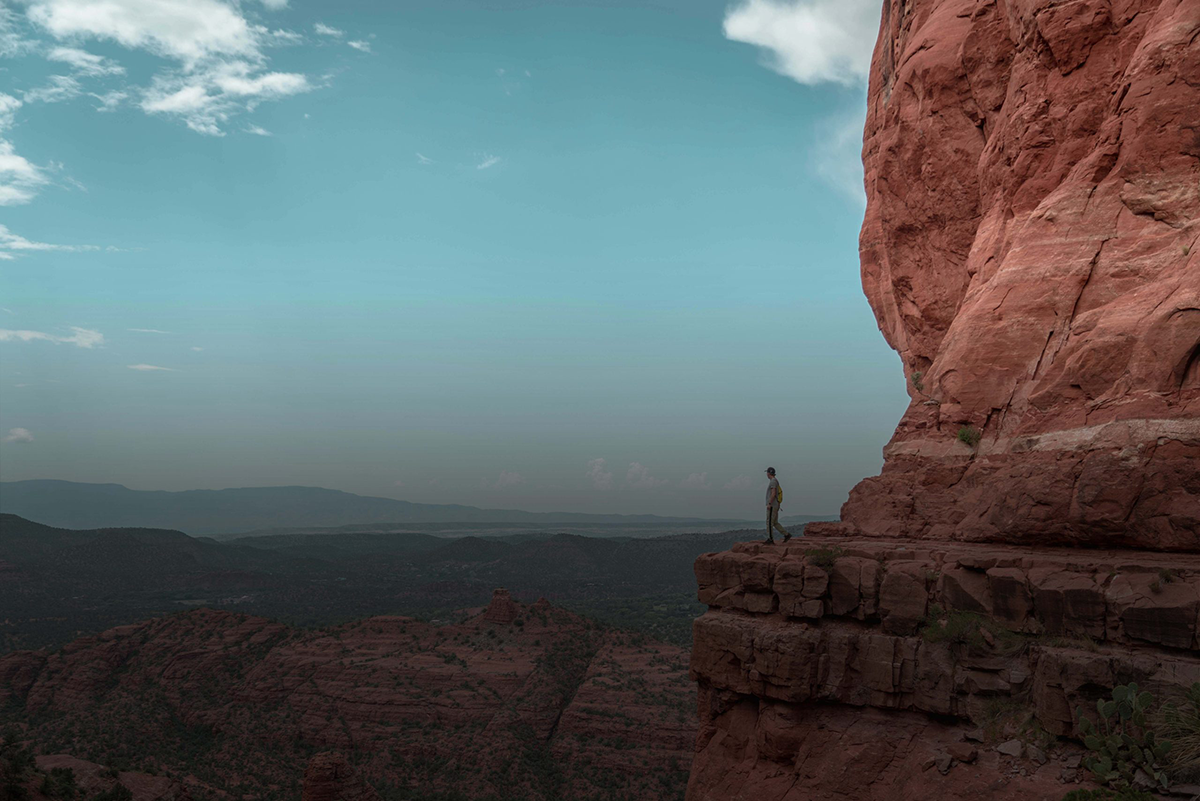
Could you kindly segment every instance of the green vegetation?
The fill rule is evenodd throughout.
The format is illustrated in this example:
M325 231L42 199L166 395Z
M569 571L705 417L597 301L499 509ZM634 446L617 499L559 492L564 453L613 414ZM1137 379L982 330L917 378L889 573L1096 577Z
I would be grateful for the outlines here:
M26 785L35 766L33 755L18 743L15 731L7 730L0 737L0 801L25 801L30 797Z
M1200 681L1189 687L1182 704L1166 703L1153 718L1154 729L1173 744L1168 757L1168 773L1175 781L1192 782L1200 780Z
M40 790L43 795L62 801L74 801L79 792L74 772L71 768L53 768L44 776Z
M1093 753L1084 759L1084 766L1090 770L1098 783L1115 790L1123 790L1131 787L1139 770L1166 790L1170 782L1165 770L1166 759L1173 746L1169 740L1159 739L1147 723L1147 718L1154 703L1154 696L1148 692L1140 692L1136 683L1114 687L1111 700L1100 699L1097 703L1099 722L1095 723L1085 716L1082 709L1077 710L1080 731L1084 734L1084 744Z
M805 550L805 554L809 563L827 572L831 571L836 561L840 558L845 555L844 549L838 546L832 546Z
M1026 638L999 625L994 619L972 612L960 610L947 610L934 603L929 609L919 634L928 643L947 643L966 647L973 651L991 650L995 652L1009 654L1018 652L1028 643Z
M972 448L976 447L982 439L982 433L977 429L972 426L961 426L957 433L957 439Z
M1138 790L1130 788L1121 790L1114 790L1107 788L1097 789L1079 789L1071 791L1064 796L1063 801L1155 801L1156 797L1150 793L1143 790Z
M914 387L918 392L924 392L924 386L922 382L923 372L921 371L914 371L911 375L911 380Z

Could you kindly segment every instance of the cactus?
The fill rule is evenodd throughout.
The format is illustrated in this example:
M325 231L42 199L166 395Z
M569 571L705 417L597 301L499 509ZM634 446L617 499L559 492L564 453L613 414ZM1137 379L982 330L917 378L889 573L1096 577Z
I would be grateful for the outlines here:
M1131 787L1138 772L1143 773L1165 790L1170 784L1163 767L1172 745L1170 741L1156 737L1155 732L1146 728L1146 717L1154 703L1154 696L1148 692L1140 692L1135 682L1113 688L1110 699L1097 700L1098 723L1094 723L1084 715L1082 708L1076 710L1084 744L1093 754L1084 759L1083 764L1093 775L1098 783L1117 789L1127 789Z

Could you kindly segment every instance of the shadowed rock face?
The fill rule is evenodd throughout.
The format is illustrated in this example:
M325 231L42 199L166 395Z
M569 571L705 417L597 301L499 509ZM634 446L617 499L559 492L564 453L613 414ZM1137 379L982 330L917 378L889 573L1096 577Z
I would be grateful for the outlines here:
M886 0L872 69L864 149L868 205L860 241L863 286L882 331L903 361L912 401L887 448L882 474L858 484L842 511L843 522L869 535L1200 550L1200 115L1200 4L1187 0ZM957 440L964 426L982 433L976 448Z

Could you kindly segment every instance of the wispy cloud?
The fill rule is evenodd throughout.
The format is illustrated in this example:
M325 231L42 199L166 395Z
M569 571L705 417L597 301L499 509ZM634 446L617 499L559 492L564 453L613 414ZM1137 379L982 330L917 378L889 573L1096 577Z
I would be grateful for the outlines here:
M804 84L836 83L849 86L865 84L880 20L881 0L743 0L727 11L724 21L724 34L729 39L757 46L764 49L766 65L773 70Z
M127 330L131 332L139 333L162 334L171 334L172 332L164 330L144 328L128 328Z
M654 488L668 484L668 480L656 478L650 475L648 468L637 462L634 462L630 464L626 477L626 482L630 487L639 488Z
M603 490L610 490L613 485L613 475L611 471L606 470L606 460L602 458L597 458L589 461L586 475L596 489Z
M476 170L486 170L496 165L501 161L500 157L489 154L483 154L482 159L476 166Z
M12 232L4 225L0 223L0 259L14 259L14 253L18 254L31 251L47 251L70 252L93 251L99 250L99 246L91 245L59 245L29 240ZM3 173L3 143L0 141L0 174ZM0 204L2 204L3 192L4 187L0 186Z
M692 473L685 479L680 482L679 486L686 489L701 490L705 490L710 488L707 479L707 473Z
M508 471L501 471L495 482L490 485L491 489L498 490L518 485L525 483L525 479L520 473Z
M371 45L369 42L362 40L352 40L347 42L348 46L361 52L368 53L372 52Z
M103 334L94 330L77 327L70 327L71 335L57 335L39 331L0 329L0 342L13 341L27 342L40 341L45 341L57 344L71 344L81 348L90 349L104 344L105 340Z
M189 349L194 352L201 352L205 349L204 348L199 346L194 346Z
M862 156L862 137L865 120L865 104L855 111L823 119L818 122L815 129L816 139L813 160L816 173L825 183L856 204L865 208L866 200L863 177Z
M739 476L732 479L724 484L724 489L731 490L744 490L750 488L752 484L752 480L746 476Z
M259 136L268 137L273 136L272 132L260 126L251 124L244 129L246 133L248 133Z
M78 48L61 46L50 49L45 56L49 60L64 63L74 68L78 74L94 77L120 75L125 74L125 68L115 61L86 51Z
M46 83L23 94L24 103L40 102L45 103L56 103L73 99L81 95L83 91L82 86L75 77L66 75L51 75Z
M9 205L21 205L29 202L34 198L41 187L48 183L48 179L43 170L15 152L12 144L4 139L0 139L0 206ZM7 96L0 94L0 114L3 114L3 105ZM3 234L0 234L0 247L3 247ZM7 228L0 224L0 229L6 232Z
M177 372L177 369L147 364L130 364L132 365L127 365L128 369L145 372L158 371Z
M90 96L100 101L100 105L96 110L100 112L110 112L119 107L121 103L129 97L129 93L122 90L112 90L104 93L90 93Z
M33 442L35 438L29 430L24 428L17 427L10 429L8 433L2 440L6 443L24 443Z
M419 152L415 153L418 164L426 165L434 163L433 159L428 158Z
M89 39L114 41L127 48L146 51L175 64L154 76L148 87L133 89L140 97L139 105L146 113L178 117L194 130L211 135L223 135L223 126L234 116L268 100L275 100L310 90L313 84L302 74L271 71L264 47L295 41L297 35L284 31L273 31L246 18L242 5L231 0L154 0L148 6L146 0L30 0L27 13L30 22L64 44L48 51L48 58L74 67L73 76L54 76L46 86L33 90L25 99L47 101L67 99L80 93L77 77L109 77L123 74L122 66L75 46ZM93 95L104 100L100 110L110 110L122 97L111 93ZM263 2L269 8L284 7L276 0Z
M318 21L313 25L314 32L320 35L336 38L340 38L344 36L345 32L342 30Z

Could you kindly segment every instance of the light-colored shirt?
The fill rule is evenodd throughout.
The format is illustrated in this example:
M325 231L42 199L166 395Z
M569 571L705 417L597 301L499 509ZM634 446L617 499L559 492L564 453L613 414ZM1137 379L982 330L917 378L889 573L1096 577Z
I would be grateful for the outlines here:
M771 507L778 507L780 504L777 499L778 495L777 491L779 484L777 478L771 477L768 485L766 497L766 504Z

